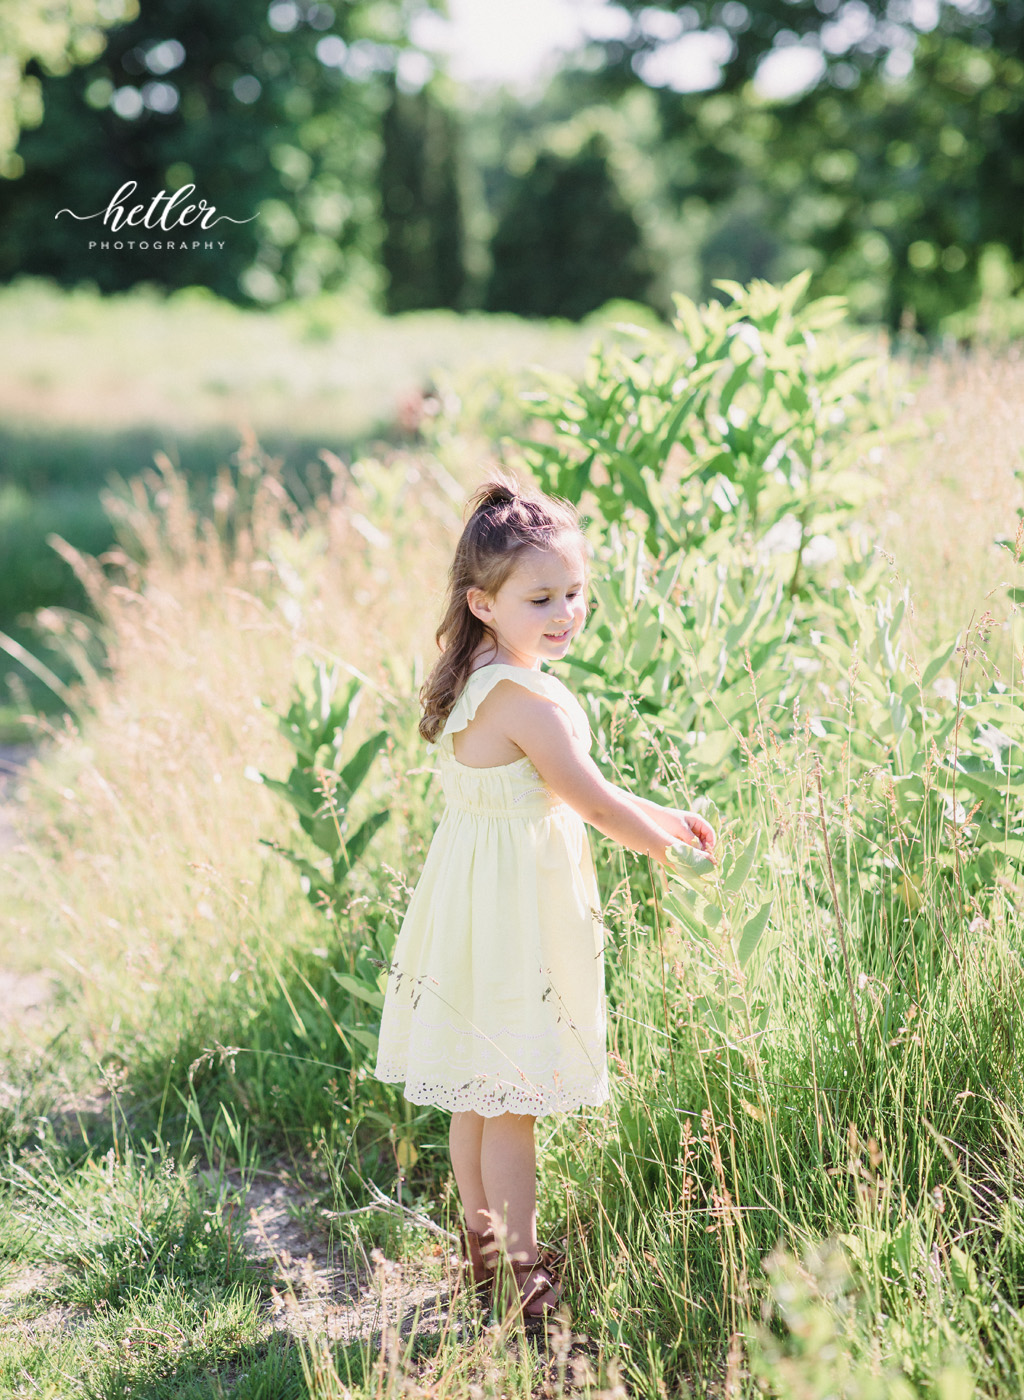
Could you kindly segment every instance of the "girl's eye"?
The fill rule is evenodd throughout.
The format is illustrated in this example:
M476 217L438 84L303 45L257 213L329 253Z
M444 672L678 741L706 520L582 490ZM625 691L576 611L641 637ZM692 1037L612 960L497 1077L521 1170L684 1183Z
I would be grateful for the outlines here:
M531 600L535 606L541 606L545 605L549 601L545 598L537 599Z

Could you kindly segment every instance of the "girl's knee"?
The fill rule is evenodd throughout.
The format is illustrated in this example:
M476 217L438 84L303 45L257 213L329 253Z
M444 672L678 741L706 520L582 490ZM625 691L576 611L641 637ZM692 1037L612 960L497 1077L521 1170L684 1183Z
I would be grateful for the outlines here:
M532 1134L536 1120L535 1116L511 1113L505 1113L485 1120L485 1129L496 1132L508 1133Z
M471 1110L452 1111L451 1118L452 1125L476 1125L481 1124L485 1121L481 1115Z

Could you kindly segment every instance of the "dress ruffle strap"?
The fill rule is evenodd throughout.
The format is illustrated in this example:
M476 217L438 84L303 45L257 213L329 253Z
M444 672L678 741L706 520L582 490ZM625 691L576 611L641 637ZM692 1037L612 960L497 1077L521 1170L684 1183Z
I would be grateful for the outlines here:
M589 736L589 725L585 712L579 702L558 678L549 673L506 664L494 663L482 667L471 673L461 694L450 712L440 737L449 736L466 728L473 719L479 706L495 685L505 680L509 680L559 705L569 716L578 737L585 739Z

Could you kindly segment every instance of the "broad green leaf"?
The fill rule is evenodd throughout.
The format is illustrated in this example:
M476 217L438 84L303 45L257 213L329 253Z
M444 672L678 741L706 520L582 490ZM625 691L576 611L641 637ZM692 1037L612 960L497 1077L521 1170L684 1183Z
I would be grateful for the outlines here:
M339 773L339 784L347 802L361 785L376 754L387 741L388 735L387 730L380 730L364 742L353 757Z
M727 279L714 279L712 285L726 292L737 303L742 306L748 301L747 289L741 283ZM710 305L707 311L712 312ZM726 309L719 307L720 312Z
M329 744L336 740L336 736L343 733L359 704L362 693L362 687L358 679L352 679L341 701L329 705L324 717L323 728L324 742Z
M991 723L1001 728L1014 723L1020 725L1024 720L1024 707L1009 698L989 695L984 700L978 701L965 695L962 700L962 711L968 719L974 722Z
M755 951L768 924L773 902L768 900L744 925L737 948L737 958L741 966L745 968Z
M583 671L589 674L599 676L604 678L607 672L605 666L599 663L583 659L575 656L570 655L565 658L565 664Z
M375 986L367 986L349 974L332 972L332 977L336 982L353 996L378 1009L384 1006L384 997Z
M372 1053L376 1053L379 1042L378 1034L363 1027L347 1025L338 1027L345 1035L352 1038Z
M971 1257L956 1245L950 1247L949 1256L950 1273L955 1287L962 1293L975 1296L978 1292L978 1277L976 1265Z
M366 819L357 830L346 842L335 862L335 879L340 880L355 861L359 859L368 843L375 833L389 819L390 811L381 811Z
M311 819L315 817L320 804L315 793L301 790L293 781L283 782L261 774L261 779L264 785L288 801L293 808L302 815Z
M729 729L722 729L715 733L709 734L692 749L688 756L691 760L710 768L717 768L734 749L737 740Z
M693 301L681 294L676 293L673 298L676 310L675 322L677 327L685 336L694 350L699 350L706 344L707 336L699 309Z
M336 810L332 810L329 804L325 804L326 810L322 810L315 819L301 818L301 824L319 849L333 859L341 846L341 837L339 829L339 816Z
M752 868L760 840L761 833L758 831L734 860L728 873L723 880L723 891L732 894L738 892Z
M778 301L779 312L783 315L789 315L805 292L811 281L812 272L809 268L805 268L782 286ZM814 302L812 308L820 303Z
M984 797L990 797L1001 793L1017 794L1024 793L1024 780L1009 781L1007 773L1001 774L992 767L968 771L959 771L955 780L958 788L965 788L969 791ZM962 762L973 755L962 755Z
M662 629L670 636L675 644L684 654L688 654L693 646L696 639L687 628L684 614L673 603L668 603L664 608L661 620Z
M651 663L662 640L662 625L656 613L651 612L641 625L635 642L629 654L628 662L637 675L643 674Z
M711 904L695 891L678 882L678 878L664 900L666 909L695 933L702 935L716 928L721 923L722 911L716 906Z
M879 369L879 362L875 359L864 359L851 364L832 378L829 384L827 398L831 400L843 397L857 389Z
M683 874L687 879L691 876L706 877L711 875L716 868L716 861L699 847L693 846L684 841L680 841L668 852L671 863L669 867L673 874Z

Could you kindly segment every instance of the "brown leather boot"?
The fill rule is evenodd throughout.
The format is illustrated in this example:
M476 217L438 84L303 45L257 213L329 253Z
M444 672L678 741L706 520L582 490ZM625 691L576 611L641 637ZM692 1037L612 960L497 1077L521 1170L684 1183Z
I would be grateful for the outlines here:
M475 1292L479 1297L484 1298L489 1295L494 1279L497 1260L494 1231L490 1228L484 1231L475 1231L463 1224L459 1232L462 1262L471 1279Z
M519 1262L505 1258L501 1264L502 1276L495 1284L495 1300L500 1313L507 1317L517 1312L530 1319L545 1319L550 1317L558 1307L562 1294L562 1286L555 1274L539 1258L531 1262Z

